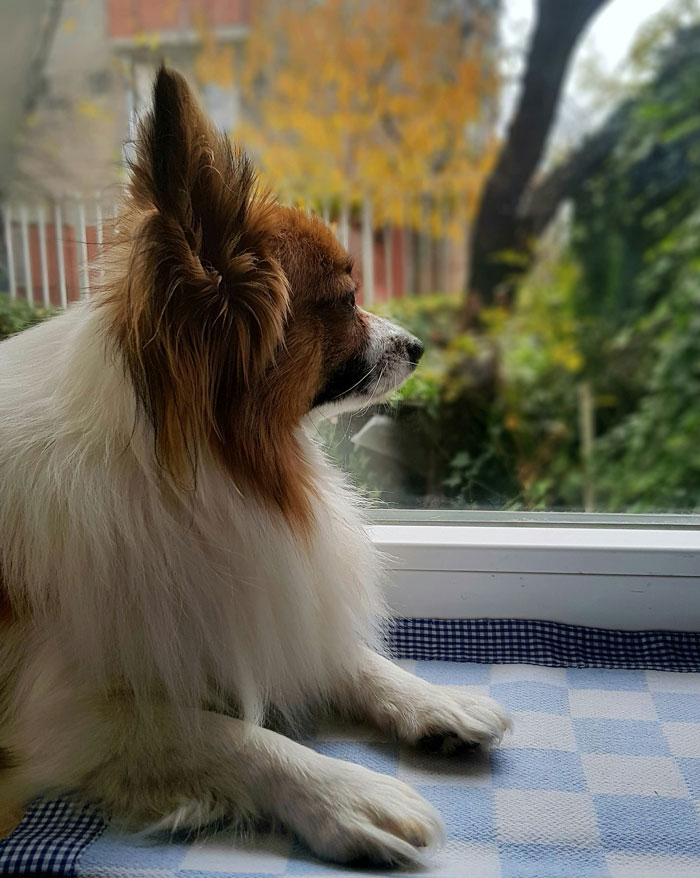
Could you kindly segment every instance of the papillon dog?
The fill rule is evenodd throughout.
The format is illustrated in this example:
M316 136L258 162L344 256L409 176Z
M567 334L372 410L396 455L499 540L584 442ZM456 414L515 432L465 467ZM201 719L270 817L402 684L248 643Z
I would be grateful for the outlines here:
M409 864L442 838L442 820L434 808L402 781L317 753L282 733L317 711L332 709L349 719L367 721L402 742L444 750L499 741L510 720L492 700L429 684L382 656L382 571L356 498L344 477L331 466L314 438L313 417L358 409L384 398L407 378L421 357L421 343L405 331L357 307L351 259L321 219L279 204L260 186L249 160L212 127L181 75L163 67L156 77L152 107L139 128L128 188L104 265L105 285L92 298L0 345L0 814L18 813L33 796L72 794L100 803L107 814L127 827L201 828L220 820L246 823L262 819L296 833L319 856L340 862L364 859L383 864Z

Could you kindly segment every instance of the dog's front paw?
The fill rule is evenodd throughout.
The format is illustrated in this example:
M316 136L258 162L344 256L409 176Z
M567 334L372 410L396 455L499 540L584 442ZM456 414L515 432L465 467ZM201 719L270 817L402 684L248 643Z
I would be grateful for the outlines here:
M322 757L321 769L310 776L301 796L297 796L282 820L295 831L318 856L337 862L367 861L383 866L406 866L420 862L425 851L444 842L444 829L440 815L432 805L403 782L358 766Z
M506 731L512 730L512 721L504 709L494 700L485 696L471 695L458 688L430 686L418 698L402 707L395 721L396 730L400 738L425 750L449 754L459 750L480 745L489 746L499 743Z

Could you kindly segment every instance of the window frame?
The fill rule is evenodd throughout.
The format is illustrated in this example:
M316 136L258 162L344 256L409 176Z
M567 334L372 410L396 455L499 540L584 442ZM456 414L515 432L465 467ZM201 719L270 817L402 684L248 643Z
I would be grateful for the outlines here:
M391 611L399 616L425 618L503 618L542 619L576 625L625 630L700 631L700 516L675 516L598 515L581 513L508 513L441 511L379 510L373 513L369 533L375 545L386 557L390 583L386 593Z

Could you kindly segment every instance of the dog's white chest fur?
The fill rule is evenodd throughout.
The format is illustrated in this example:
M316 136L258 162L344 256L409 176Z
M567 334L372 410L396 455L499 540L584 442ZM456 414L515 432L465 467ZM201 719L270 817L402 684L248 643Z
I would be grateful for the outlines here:
M372 640L372 623L380 608L377 561L350 492L305 431L300 438L315 480L314 529L306 541L291 531L281 516L241 493L214 465L202 460L189 502L175 510L163 493L151 435L138 414L135 397L118 364L106 352L98 316L85 304L4 344L0 363L0 531L22 529L22 539L13 539L1 566L26 586L32 606L47 607L43 633L48 640L65 631L61 647L68 655L77 642L82 671L143 690L160 680L185 704L221 696L234 697L248 716L257 717L267 701L287 710L320 695L354 657L361 641Z

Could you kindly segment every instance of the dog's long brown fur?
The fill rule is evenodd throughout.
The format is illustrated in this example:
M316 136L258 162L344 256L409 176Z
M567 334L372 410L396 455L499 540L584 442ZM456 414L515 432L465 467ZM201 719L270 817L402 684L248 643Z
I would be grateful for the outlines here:
M137 393L152 422L159 460L180 487L191 488L201 448L207 444L234 480L248 484L298 525L308 527L311 482L293 434L322 376L363 340L367 322L360 316L343 345L324 348L324 337L337 338L337 328L306 319L321 297L328 299L330 312L334 291L341 301L348 288L336 278L347 274L348 258L327 227L314 218L277 206L269 195L260 191L248 159L211 127L178 74L171 72L157 80L153 114L143 124L132 172L129 205L118 223L114 260L121 262L128 251L129 269L109 285L103 303ZM289 284L294 284L295 314L289 321ZM305 359L289 348L303 348ZM268 380L271 367L275 369L275 382ZM232 408L231 399L242 401Z

